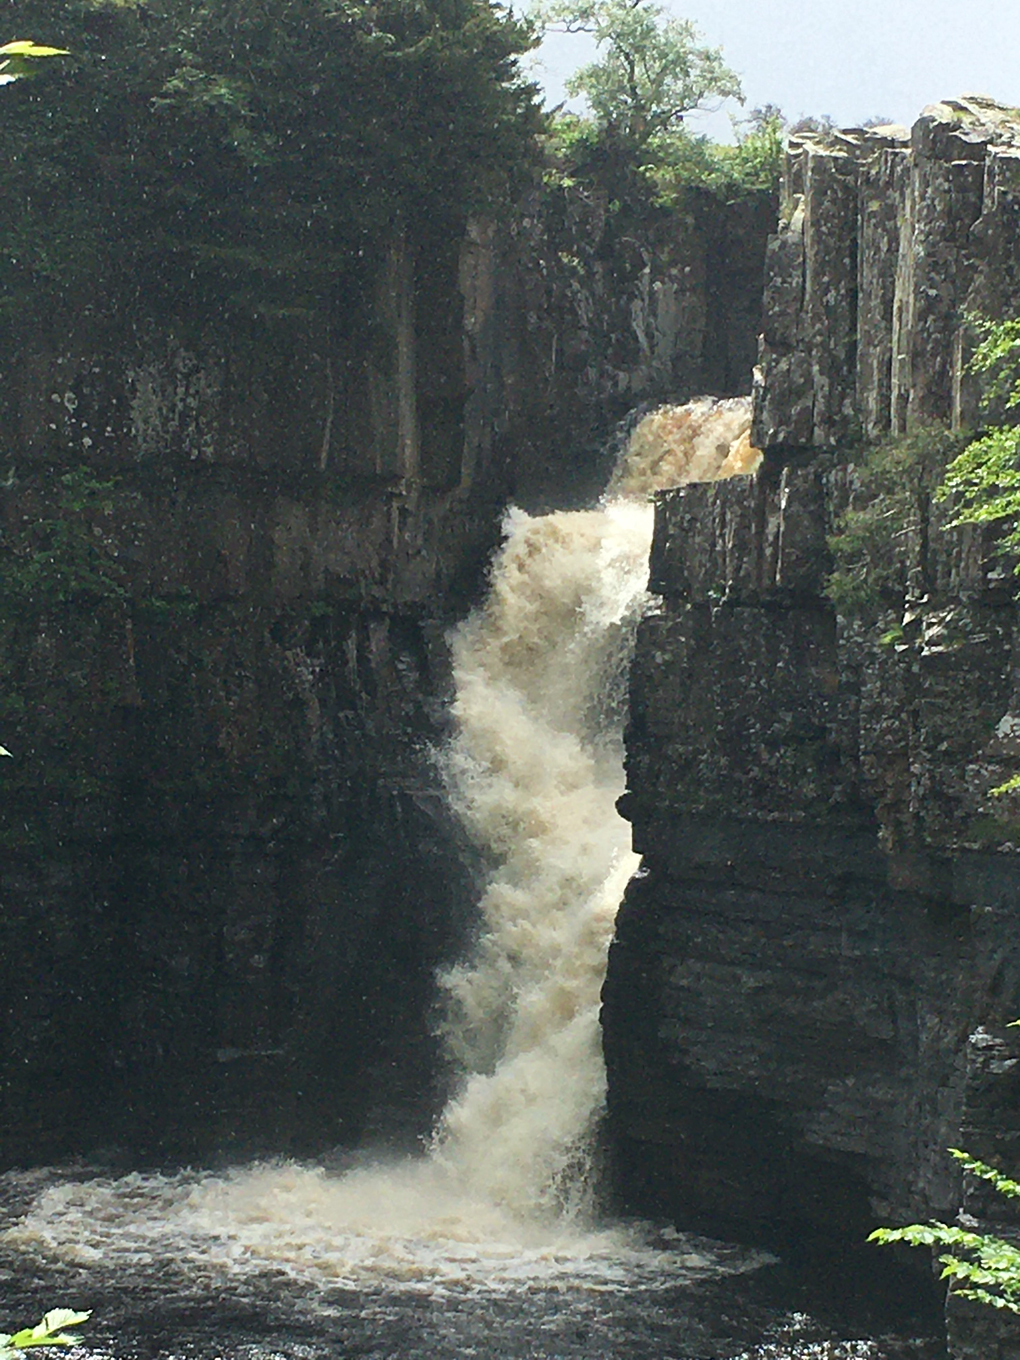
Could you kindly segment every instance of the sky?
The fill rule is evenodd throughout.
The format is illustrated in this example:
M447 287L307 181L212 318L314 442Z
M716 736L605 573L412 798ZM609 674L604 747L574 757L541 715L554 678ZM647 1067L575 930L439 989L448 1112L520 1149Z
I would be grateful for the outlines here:
M708 44L721 47L727 64L741 76L748 109L768 103L777 104L791 122L804 115L829 115L842 127L878 117L910 125L928 103L966 93L986 93L1009 105L1020 105L1020 0L834 0L661 0L672 14L694 21ZM563 82L571 72L591 58L589 40L579 35L552 35L540 49L533 76L546 90L549 105L565 98ZM741 114L735 103L707 118L687 120L691 129L728 141L730 112Z

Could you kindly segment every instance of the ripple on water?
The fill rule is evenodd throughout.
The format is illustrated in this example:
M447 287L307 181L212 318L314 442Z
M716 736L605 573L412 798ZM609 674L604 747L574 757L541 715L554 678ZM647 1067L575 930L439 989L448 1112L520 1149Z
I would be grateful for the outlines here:
M647 1234L623 1227L593 1229L567 1220L523 1220L463 1193L441 1166L425 1161L360 1167L341 1176L294 1162L266 1162L221 1173L186 1171L170 1175L134 1173L122 1177L52 1178L49 1183L21 1184L20 1191L35 1190L17 1221L0 1236L5 1247L33 1251L71 1266L115 1268L125 1278L144 1277L156 1267L194 1278L260 1276L269 1271L309 1285L365 1289L381 1283L430 1292L442 1287L490 1292L567 1281L596 1289L688 1280L704 1274L732 1274L755 1269L767 1259L763 1254L690 1238L650 1241ZM19 1188L16 1174L4 1178L9 1200Z
M339 1178L317 1168L279 1161L220 1173L197 1171L115 1177L56 1171L0 1175L0 1209L11 1226L0 1237L0 1284L15 1321L59 1303L95 1309L83 1355L95 1360L452 1360L863 1360L937 1360L935 1343L847 1334L761 1299L769 1256L709 1239L625 1226L588 1231L558 1225L543 1238L538 1226L492 1216L491 1205L472 1231L471 1206L450 1196L432 1217L400 1196L401 1214L372 1221L372 1195L393 1168L367 1167Z

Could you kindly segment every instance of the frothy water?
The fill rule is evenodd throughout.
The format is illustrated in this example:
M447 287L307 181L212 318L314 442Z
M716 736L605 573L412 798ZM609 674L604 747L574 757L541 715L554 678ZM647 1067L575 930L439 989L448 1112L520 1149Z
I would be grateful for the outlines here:
M133 1175L115 1179L60 1180L44 1189L5 1238L7 1245L34 1246L72 1262L119 1262L124 1270L181 1255L226 1273L268 1267L300 1278L361 1282L374 1278L508 1281L569 1272L609 1277L635 1267L643 1249L619 1230L595 1230L590 1223L589 1145L606 1087L598 1024L599 995L616 908L637 861L614 805L623 788L621 733L625 679L635 627L644 605L653 514L644 492L663 477L662 430L673 430L672 477L681 464L708 476L708 445L722 456L747 425L747 403L700 404L654 416L658 454L649 459L648 420L639 427L611 498L597 509L535 517L511 510L487 599L454 636L457 735L443 758L450 800L492 864L491 876L481 902L479 935L471 957L440 980L448 1000L445 1036L463 1077L425 1156L393 1165L365 1166L340 1175L292 1163L266 1163L221 1174Z
M563 1275L608 1280L638 1269L647 1252L620 1230L594 1229L589 1223L589 1143L606 1088L598 1022L599 996L615 912L637 860L629 851L629 830L613 806L623 788L620 699L634 631L645 597L653 509L646 503L617 501L591 511L532 517L511 511L488 599L454 637L457 735L444 759L450 800L491 861L492 873L480 905L481 928L473 956L441 979L449 1000L446 1038L464 1076L440 1123L427 1156L390 1165L370 1165L335 1177L318 1168L275 1162L216 1175L142 1176L61 1183L47 1188L6 1238L8 1244L35 1245L75 1263L120 1261L126 1271L171 1253L225 1272L270 1268L304 1280L333 1280L359 1287L372 1280L480 1282L491 1288Z
M629 848L629 829L614 810L623 786L620 732L605 715L619 707L603 699L620 685L645 593L652 513L646 504L615 503L596 511L508 517L506 545L496 564L489 600L458 633L454 649L459 733L448 758L452 799L466 825L497 863L481 904L482 935L473 958L442 979L450 999L449 1043L468 1077L442 1118L434 1155L465 1185L526 1221L577 1219L585 1204L587 1139L605 1092L598 1020L599 996L616 909L637 862Z
M371 1360L453 1360L468 1355L503 1360L675 1360L708 1355L743 1360L922 1360L929 1347L837 1339L802 1314L785 1314L753 1298L768 1256L672 1231L596 1223L592 1212L591 1141L606 1091L598 1022L599 996L616 909L637 862L614 804L621 791L626 675L636 626L645 607L652 487L749 471L758 457L748 444L749 403L704 400L654 413L639 425L605 502L598 509L534 517L510 511L488 598L454 636L457 735L442 758L449 798L490 864L470 957L439 980L446 999L445 1039L462 1075L428 1149L418 1159L360 1164L340 1174L294 1162L265 1162L220 1172L108 1176L49 1170L0 1175L0 1213L15 1221L0 1237L0 1280L12 1310L66 1303L95 1308L94 1324L108 1328L95 1360L165 1357L169 1360L325 1360L343 1352Z
M681 405L664 405L645 416L632 431L627 450L611 480L608 495L629 497L645 495L660 489L685 485L693 482L723 480L752 473L761 461L761 452L751 444L751 399L702 397Z
M468 1198L433 1163L406 1163L385 1167L375 1165L334 1177L317 1167L272 1162L223 1173L138 1174L50 1183L19 1227L6 1236L6 1245L59 1258L67 1266L113 1272L122 1283L141 1286L152 1269L179 1275L182 1286L271 1275L305 1287L367 1291L390 1286L431 1296L438 1287L489 1293L568 1282L598 1289L659 1280L666 1260L677 1278L744 1271L758 1267L766 1256L702 1239L678 1238L654 1248L635 1233L545 1229Z

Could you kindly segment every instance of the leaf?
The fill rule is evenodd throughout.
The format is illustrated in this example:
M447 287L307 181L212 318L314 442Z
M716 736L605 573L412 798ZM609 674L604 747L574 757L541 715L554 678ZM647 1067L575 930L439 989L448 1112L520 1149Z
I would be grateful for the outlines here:
M964 1151L954 1148L948 1148L949 1153L962 1164L965 1171L992 1184L999 1193L1011 1198L1020 1198L1020 1183L1002 1174L992 1167L972 1157Z
M0 46L0 55L11 56L31 57L36 58L57 56L70 54L68 50L39 45L30 40L16 40Z
M48 1311L39 1323L0 1340L0 1347L5 1347L12 1351L22 1350L34 1347L60 1345L78 1345L78 1337L59 1330L66 1327L75 1326L87 1320L92 1314L63 1308Z
M60 1328L78 1325L88 1320L91 1315L90 1311L81 1312L65 1308L58 1308L47 1312L41 1322L51 1331L55 1331Z

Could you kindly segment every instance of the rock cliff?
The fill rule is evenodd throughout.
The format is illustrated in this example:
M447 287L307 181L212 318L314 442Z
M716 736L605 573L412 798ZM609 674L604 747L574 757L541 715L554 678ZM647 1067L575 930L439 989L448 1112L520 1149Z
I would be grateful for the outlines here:
M1015 582L988 534L945 527L947 514L920 482L908 519L887 531L885 584L870 604L835 606L829 536L870 494L860 472L867 442L908 434L923 443L933 420L955 425L973 416L966 313L1016 314L1020 263L1020 128L1014 111L974 97L928 108L911 132L889 127L794 140L789 150L780 231L770 240L753 435L765 458L755 477L660 494L651 581L660 603L642 625L633 677L625 810L645 862L622 907L603 998L611 1125L621 1191L629 1204L710 1219L722 1215L775 1239L859 1242L875 1224L957 1214L962 1189L943 1149L955 1144L1015 1170L1020 1160L1015 1092L1016 1046L1002 1027L1020 1013L1018 808L988 791L1015 770L1020 752ZM958 1355L1015 1355L1013 1343L975 1340L961 1311L952 1325Z
M49 318L6 316L0 395L3 411L0 732L15 757L0 768L0 1091L12 1117L0 1132L0 1162L40 1161L105 1147L130 1158L312 1149L376 1138L411 1140L428 1130L444 1081L433 1021L435 968L461 946L474 903L473 850L447 812L434 752L446 733L449 672L445 630L477 597L508 497L580 499L597 473L583 443L607 435L623 407L704 386L746 383L769 215L767 202L712 213L699 199L689 221L658 215L626 259L615 257L601 205L578 199L561 217L535 199L508 225L470 224L463 238L396 229L319 316L224 317L196 286L167 314L140 296L115 309L97 293Z
M33 334L7 356L4 388L11 429L2 504L3 732L15 759L5 762L0 876L4 1100L20 1114L2 1130L6 1161L118 1146L134 1157L234 1148L301 1148L377 1134L414 1136L436 1099L437 1054L428 1019L434 967L455 948L472 899L470 851L447 813L430 749L443 733L447 667L443 628L470 599L497 533L501 484L463 413L465 384L457 246L423 265L405 234L395 235L371 283L370 334L298 324L201 328L193 315L69 316L64 334Z
M504 455L511 492L518 503L546 508L593 501L604 488L618 451L614 435L620 422L637 410L710 392L723 397L748 394L760 320L765 245L776 215L773 195L755 192L728 204L707 191L692 189L678 210L613 204L603 189L582 182L532 195L506 233L474 228L467 258L479 306L473 325L489 364L478 371L479 400L503 399L504 406L488 411L495 420L495 449Z

